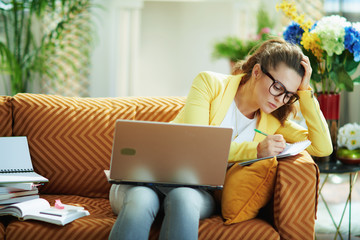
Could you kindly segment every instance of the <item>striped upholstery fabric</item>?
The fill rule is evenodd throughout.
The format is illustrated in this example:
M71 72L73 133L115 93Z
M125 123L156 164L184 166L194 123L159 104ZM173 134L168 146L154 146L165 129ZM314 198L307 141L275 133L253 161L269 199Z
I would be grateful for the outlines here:
M13 99L15 124L13 129L14 135L23 135L28 137L30 149L35 170L49 179L49 183L43 188L43 193L62 194L73 194L90 197L107 197L110 187L102 170L109 169L111 154L113 132L116 119L132 119L154 121L169 121L173 119L184 104L184 98L169 97L117 98L79 98L34 94L17 94Z
M80 240L93 240L107 239L116 218L113 214L107 199L99 198L91 198L75 196L57 195L41 195L53 205L56 199L60 199L64 204L73 204L78 206L82 206L90 212L90 215L76 220L73 222L62 227L37 221L28 220L24 222L18 221L14 219L10 223L6 229L6 237L8 240L12 239L33 240L53 239ZM243 239L254 240L258 239L275 240L280 239L279 235L271 225L263 220L257 219L250 220L242 223L228 226L224 226L221 216L213 216L213 217L200 221L199 232L199 240L222 240ZM160 229L159 226L152 228L151 234L149 239L153 240L158 239Z
M214 216L200 221L199 228L199 240L279 240L280 236L276 230L267 222L263 220L259 219L254 219L231 225L224 225L223 219L219 216ZM159 236L160 232L160 225L158 224L155 226L153 226L149 240L157 240Z
M214 217L202 220L199 229L199 239L205 240L209 239L224 240L236 240L240 239L257 240L263 239L270 240L278 240L281 238L276 230L268 223L263 220L259 219L254 219L236 224L227 226L223 225L223 219L219 216Z
M319 171L317 166L308 153L305 151L299 155L287 158L286 161L279 161L277 179L274 196L274 219L275 225L283 240L284 239L296 239L300 240L307 239L314 239L314 231L317 206L319 179Z
M71 194L92 197L107 197L110 186L105 177L103 170L109 168L111 153L113 132L116 119L134 119L136 107L134 98L115 98L111 99L101 98L76 98L34 94L18 94L13 97L14 113L14 122L13 133L17 136L23 135L28 137L30 151L34 167L37 172L50 180L43 189L43 193L64 194Z
M11 136L12 134L12 114L11 101L11 97L5 96L0 96L0 136Z
M153 121L162 122L169 122L175 118L178 113L185 103L185 97L139 97L137 101L138 106L136 112L135 120Z
M5 227L3 223L1 221L0 224L0 240L4 240L5 238Z

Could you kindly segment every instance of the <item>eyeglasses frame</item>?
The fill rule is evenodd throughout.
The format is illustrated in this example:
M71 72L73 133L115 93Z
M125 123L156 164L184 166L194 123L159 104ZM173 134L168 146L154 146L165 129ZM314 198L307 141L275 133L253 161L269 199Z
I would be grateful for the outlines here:
M299 100L299 96L295 93L287 90L285 86L279 81L275 79L274 78L272 75L261 66L261 68L262 72L268 76L273 82L270 86L269 89L269 93L274 96L277 97L281 96L281 95L285 94L283 98L283 103L289 105L294 103ZM270 89L272 88L275 83L278 83L282 88L283 86L284 91L283 93L276 95L273 94ZM285 102L285 97L288 93L293 94L291 95L295 97L295 100L290 102L291 98L292 97L290 97L288 102Z

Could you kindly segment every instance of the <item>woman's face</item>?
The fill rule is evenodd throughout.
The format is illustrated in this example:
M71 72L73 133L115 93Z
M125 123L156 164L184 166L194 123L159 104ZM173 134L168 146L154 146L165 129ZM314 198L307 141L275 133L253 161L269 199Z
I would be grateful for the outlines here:
M285 104L283 99L287 100L285 96L286 95L281 92L285 91L293 93L296 93L299 87L302 80L301 76L294 70L290 68L283 63L280 63L276 69L262 69L266 72L263 72L259 66L260 78L257 85L258 99L259 106L261 110L268 114L274 111ZM278 83L273 84L275 79ZM279 94L282 95L278 96L273 96ZM274 79L272 81L271 77Z

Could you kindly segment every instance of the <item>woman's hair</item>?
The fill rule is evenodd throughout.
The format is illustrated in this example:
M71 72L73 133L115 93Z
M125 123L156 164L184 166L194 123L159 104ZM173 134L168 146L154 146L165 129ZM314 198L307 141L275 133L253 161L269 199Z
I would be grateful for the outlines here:
M245 74L242 79L240 85L245 84L251 77L252 72L253 68L256 64L260 64L261 67L267 71L271 69L276 69L280 63L283 63L289 67L297 72L299 76L303 77L305 73L305 69L300 63L304 55L299 47L280 38L276 38L274 39L270 39L264 42L259 46L250 51L249 56L245 60L239 61L235 64L233 70L233 74ZM291 104L286 104L271 113L274 116L283 124L288 117L290 113L296 114L296 108Z

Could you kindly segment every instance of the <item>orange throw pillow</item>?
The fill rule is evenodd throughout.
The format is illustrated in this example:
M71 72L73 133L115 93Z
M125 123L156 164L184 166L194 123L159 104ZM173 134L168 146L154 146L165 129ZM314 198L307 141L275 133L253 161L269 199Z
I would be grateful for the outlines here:
M276 158L266 159L268 160L259 161L247 166L240 166L236 163L227 171L221 200L222 214L225 220L225 224L228 225L248 220L256 217L260 209L266 205L269 202L273 195L275 180L276 176L277 162Z

